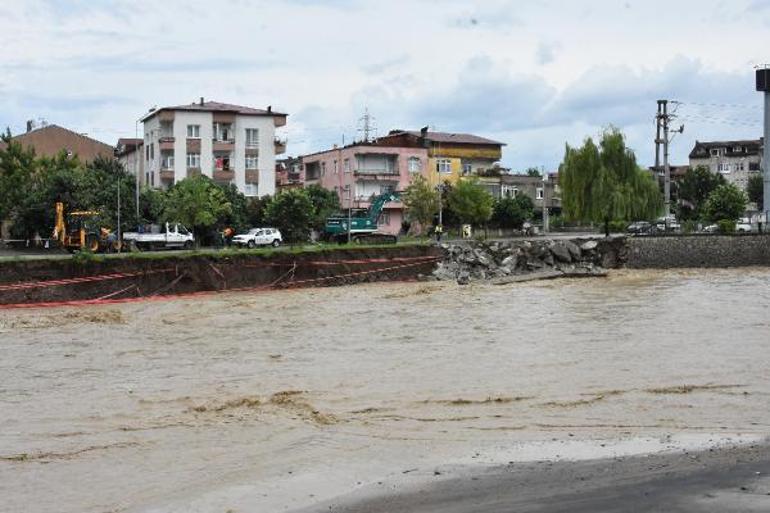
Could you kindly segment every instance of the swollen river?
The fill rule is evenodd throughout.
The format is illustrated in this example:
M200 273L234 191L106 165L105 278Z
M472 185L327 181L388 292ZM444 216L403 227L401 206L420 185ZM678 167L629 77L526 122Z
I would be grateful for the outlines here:
M200 298L99 307L0 312L0 512L259 512L290 511L394 475L427 474L449 464L489 464L540 457L601 456L628 443L651 445L643 450L663 449L672 437L709 442L770 434L770 270L766 269L618 272L605 279L566 280L503 286L435 283L383 284L251 294L223 294Z

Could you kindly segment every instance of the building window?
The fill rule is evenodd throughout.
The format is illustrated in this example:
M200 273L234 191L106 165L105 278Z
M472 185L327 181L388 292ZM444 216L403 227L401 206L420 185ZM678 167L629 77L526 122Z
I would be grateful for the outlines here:
M506 198L513 198L517 196L519 192L518 186L502 185L501 188L502 196Z
M192 168L199 169L200 167L200 154L198 153L188 153L187 156L187 168Z
M325 162L321 162L321 176L325 176L326 172L326 164Z
M251 155L247 155L245 161L245 165L246 169L251 169L249 170L257 169L258 167L258 156Z
M345 160L344 158L343 165L344 171L345 173L349 173L351 171L350 164L350 159L346 158Z
M759 163L750 162L749 165L749 171L759 171L760 169Z
M173 154L171 155L163 155L161 161L162 169L173 169L174 167L174 156Z
M187 125L187 138L200 138L200 125Z
M246 147L250 148L254 148L258 147L259 141L259 129L246 129Z
M718 172L723 173L730 173L730 165L727 163L721 163L719 164L718 165Z
M464 163L463 166L463 174L466 175L470 175L472 172L472 165L468 163Z
M410 157L408 160L408 171L411 173L418 173L421 171L422 167L421 160L417 157Z
M710 155L713 157L718 157L722 155L722 150L718 148L714 148L710 150Z
M335 159L333 162L333 171L335 175L338 174L338 161Z
M542 200L544 197L544 190L542 187L538 187L536 190L536 199Z
M451 173L451 159L436 159L436 171L439 173L444 173L446 174Z
M213 123L214 140L221 142L231 142L233 138L232 137L232 125L229 123L220 123L216 122L218 123Z
M257 188L258 188L257 184L251 183L246 183L244 186L244 195L247 196L257 196Z
M149 163L150 157L150 146L148 145L145 146L146 161L148 161Z
M378 226L385 226L390 224L390 213L388 212L382 212L377 222Z

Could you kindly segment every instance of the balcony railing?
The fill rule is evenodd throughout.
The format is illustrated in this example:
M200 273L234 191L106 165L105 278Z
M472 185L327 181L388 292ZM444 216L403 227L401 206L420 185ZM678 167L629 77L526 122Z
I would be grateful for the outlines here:
M363 175L399 175L399 171L398 167L389 167L381 168L359 168L354 170L354 174Z

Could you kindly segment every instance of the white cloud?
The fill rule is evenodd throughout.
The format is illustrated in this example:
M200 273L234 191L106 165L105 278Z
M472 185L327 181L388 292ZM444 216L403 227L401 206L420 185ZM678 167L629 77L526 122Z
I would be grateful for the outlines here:
M625 129L643 164L650 161L655 99L665 97L696 103L759 105L749 63L768 61L763 44L768 18L765 0L681 0L633 0L537 1L395 0L386 3L369 0L276 0L212 2L172 0L143 0L100 2L80 0L7 0L0 9L0 126L20 130L28 118L42 117L113 143L121 135L133 135L135 121L149 106L185 103L201 96L222 101L279 108L289 112L289 151L294 154L319 149L355 136L357 121L367 104L377 118L380 134L391 128L418 128L430 123L440 129L474 132L506 141L505 163L521 169L530 165L557 166L565 141L576 143L611 123ZM676 160L685 158L692 139L758 136L757 112L740 108L690 106L679 108L688 115L686 133L673 147Z

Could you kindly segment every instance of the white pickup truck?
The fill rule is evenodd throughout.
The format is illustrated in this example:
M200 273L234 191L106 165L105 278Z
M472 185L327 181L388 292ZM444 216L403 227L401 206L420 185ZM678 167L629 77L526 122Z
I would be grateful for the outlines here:
M176 223L165 223L164 227L153 225L152 229L148 232L127 232L123 234L123 241L133 250L181 249L192 249L194 241L193 234L185 228L182 224Z

